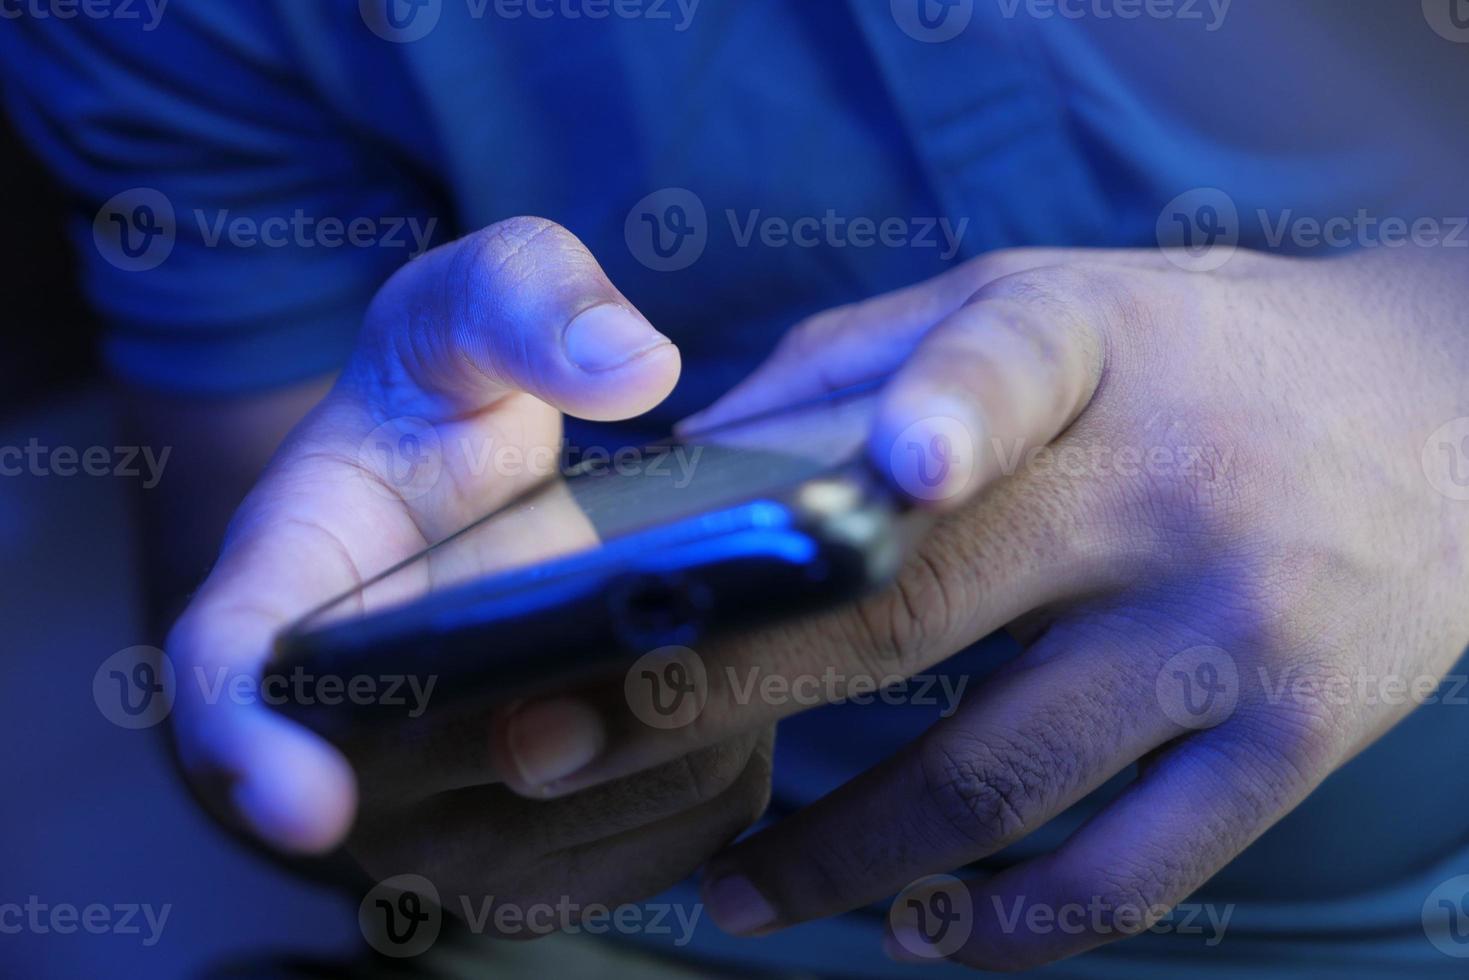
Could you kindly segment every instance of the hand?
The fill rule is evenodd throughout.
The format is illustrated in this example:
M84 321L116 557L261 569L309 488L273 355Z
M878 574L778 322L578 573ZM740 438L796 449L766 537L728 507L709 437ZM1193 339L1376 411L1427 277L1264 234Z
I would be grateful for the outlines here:
M375 297L355 355L330 393L293 432L235 517L217 565L173 631L168 645L179 679L173 726L180 759L205 800L228 820L284 852L315 855L344 843L374 876L423 873L443 891L529 902L556 899L611 905L658 891L685 875L760 813L769 787L768 737L744 733L574 800L531 804L503 789L489 757L489 718L465 717L426 741L356 753L352 759L250 696L276 632L296 618L494 509L537 477L529 467L499 476L482 468L493 450L559 447L562 411L597 421L635 416L662 402L678 379L679 352L635 311L573 235L547 222L517 218L443 247L404 267ZM377 449L408 438L414 467Z
M1008 625L1027 650L915 743L796 815L716 856L704 873L710 915L732 933L758 934L867 905L927 875L955 870L1016 842L1136 761L1140 777L1056 851L966 884L974 911L971 933L949 958L981 968L1020 968L1058 959L1145 928L1201 885L1330 774L1414 707L1396 685L1440 678L1469 643L1469 504L1449 498L1447 462L1435 487L1431 433L1468 411L1469 336L1462 323L1464 267L1442 254L1367 254L1326 262L1239 254L1218 274L1191 274L1156 252L1024 251L986 256L925 285L819 316L793 330L767 364L724 400L688 424L695 428L889 373L869 450L898 487L945 515L889 591L849 609L700 651L708 673L707 705L688 727L655 732L632 719L614 691L591 690L519 709L522 717L597 710L594 761L553 768L520 792L569 793L771 722L800 705L737 696L751 676L819 676L833 667L852 684L923 671L994 630ZM1080 931L1005 932L1003 915L1020 898L1029 906L1102 908ZM911 959L933 953L900 915L888 952Z

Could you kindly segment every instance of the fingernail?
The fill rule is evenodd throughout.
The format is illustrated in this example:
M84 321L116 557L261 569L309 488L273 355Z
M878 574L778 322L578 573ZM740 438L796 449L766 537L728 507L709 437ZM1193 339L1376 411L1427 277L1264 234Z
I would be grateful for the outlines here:
M671 342L640 316L617 304L605 303L584 310L567 326L563 338L567 357L580 368L589 372L605 372L622 366L650 351Z
M756 932L774 923L777 917L773 908L745 876L732 874L717 878L704 887L704 901L711 918L720 929L732 935L745 935Z
M605 732L600 716L584 702L568 699L559 699L527 705L515 712L506 724L506 743L511 759L523 781L533 787L544 788L583 769L600 754L605 743Z

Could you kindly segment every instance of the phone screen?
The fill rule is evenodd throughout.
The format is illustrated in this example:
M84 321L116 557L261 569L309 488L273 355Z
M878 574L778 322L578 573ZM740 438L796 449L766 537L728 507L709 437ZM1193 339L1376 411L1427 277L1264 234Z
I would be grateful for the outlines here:
M566 447L556 456L576 458L513 499L436 544L398 564L306 616L289 631L302 634L348 619L407 605L432 592L519 571L598 548L618 538L732 506L811 479L860 458L872 422L878 385L874 382L810 401L696 433L682 440L617 450Z

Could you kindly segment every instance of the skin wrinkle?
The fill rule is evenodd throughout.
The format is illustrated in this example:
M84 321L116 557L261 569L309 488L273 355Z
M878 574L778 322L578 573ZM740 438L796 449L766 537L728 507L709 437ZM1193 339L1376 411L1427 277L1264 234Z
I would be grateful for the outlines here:
M482 300L486 297L499 297L503 290L517 291L536 266L522 261L526 252L539 240L560 230L544 219L512 219L492 226L474 238L474 247L459 252L455 259L465 267L456 274L445 278L446 287L459 289L452 308L460 312L454 319L454 347L484 380L501 387L512 387L511 372L505 372L506 354L488 345L487 339L494 322L515 323L522 321L503 309L485 309ZM509 339L514 346L509 353L510 364L529 365L531 361L523 331L498 331L497 340ZM507 275L518 262L526 267L519 278Z
M981 854L992 853L1018 837L1028 823L1027 816L1033 809L1025 780L1011 758L994 752L982 741L971 737L968 747L939 740L925 753L923 770L930 780L925 797L935 805L936 811L954 830L960 839L977 848ZM957 742L965 737L955 733L948 737Z

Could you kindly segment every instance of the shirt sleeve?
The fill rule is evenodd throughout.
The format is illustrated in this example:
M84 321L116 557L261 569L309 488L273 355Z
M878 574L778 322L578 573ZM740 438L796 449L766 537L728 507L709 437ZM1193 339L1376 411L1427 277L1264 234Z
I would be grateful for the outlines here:
M393 270L428 245L440 230L420 168L346 118L314 84L299 43L273 16L271 3L191 1L165 5L136 4L137 18L36 17L28 8L1 3L0 59L6 105L21 133L58 177L73 203L71 226L87 298L106 322L105 359L122 380L159 390L224 394L260 390L333 371L350 351L369 298Z

